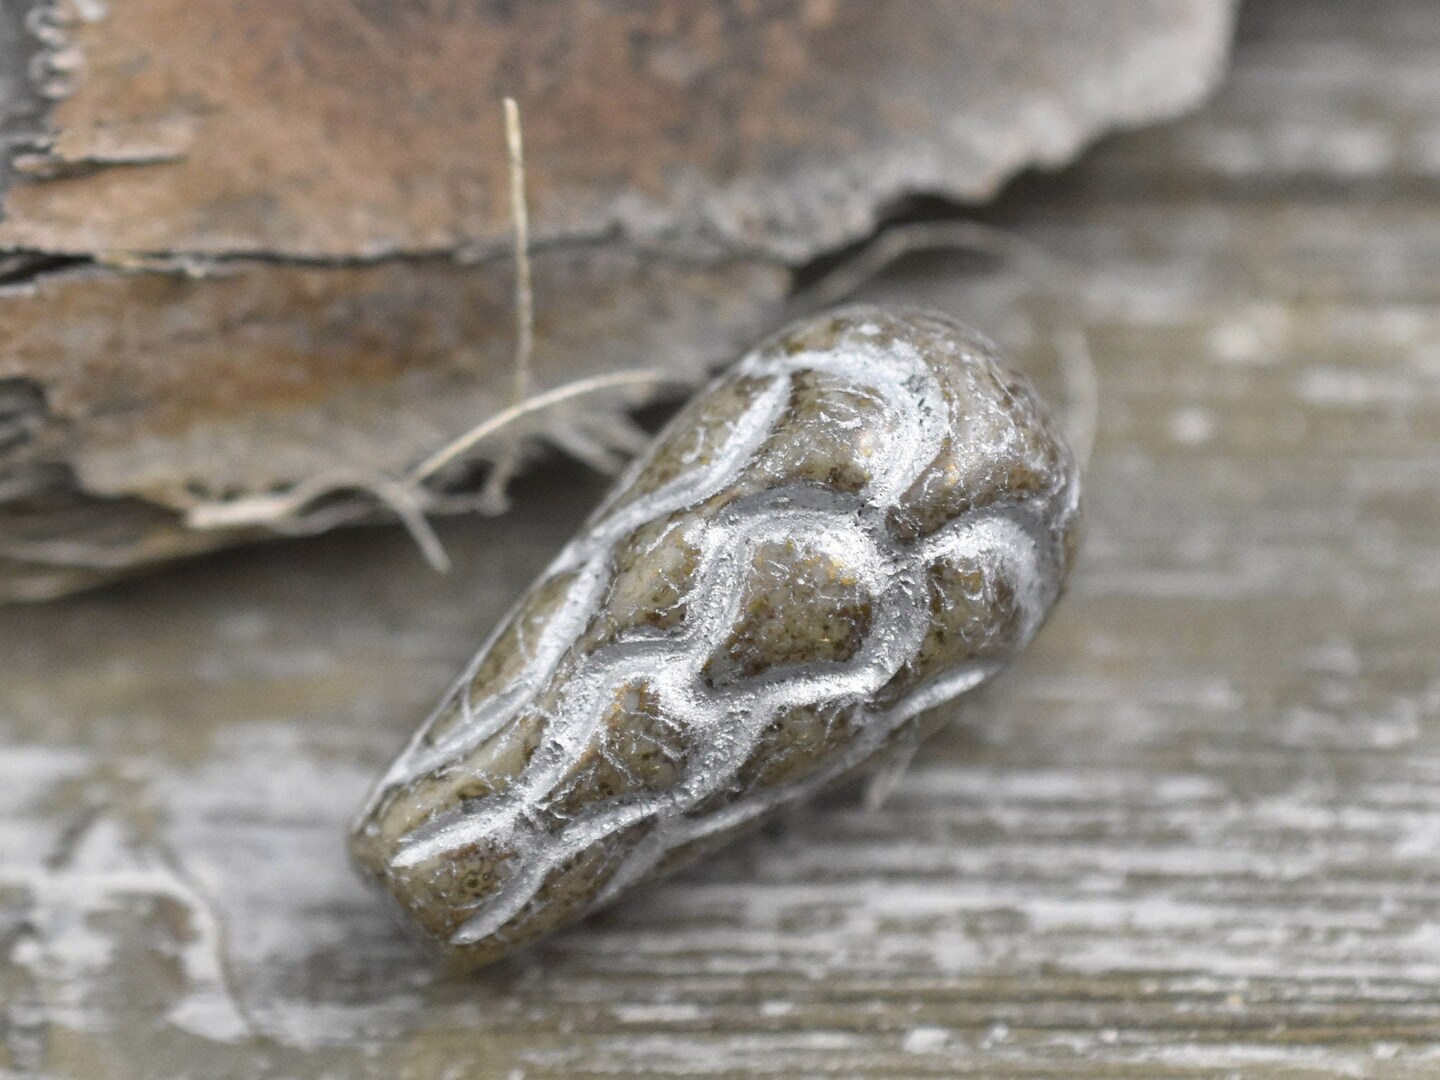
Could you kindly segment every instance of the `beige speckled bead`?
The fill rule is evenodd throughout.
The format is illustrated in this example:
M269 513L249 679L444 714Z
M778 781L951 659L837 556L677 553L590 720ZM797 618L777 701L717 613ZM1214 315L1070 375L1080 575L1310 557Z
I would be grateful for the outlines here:
M915 733L925 711L978 685L1006 664L1031 639L1057 597L1074 552L1080 481L1073 458L1027 382L1001 367L987 341L943 315L857 305L807 320L775 335L710 385L670 424L510 614L377 787L353 834L354 858L429 934L472 964L486 963L709 849L775 808L869 763L898 737Z

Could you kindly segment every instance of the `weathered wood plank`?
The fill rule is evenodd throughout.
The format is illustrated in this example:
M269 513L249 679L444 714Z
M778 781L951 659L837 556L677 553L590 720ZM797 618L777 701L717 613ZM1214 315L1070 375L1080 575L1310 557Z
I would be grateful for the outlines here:
M1016 671L974 701L878 813L840 792L700 867L475 978L438 973L347 871L343 830L365 787L484 631L598 497L601 483L552 472L526 482L513 517L444 527L456 570L433 576L397 532L362 532L229 555L152 580L3 617L0 694L0 1064L24 1076L557 1077L1432 1077L1440 1067L1440 729L1440 212L1427 197L1435 163L1350 171L1329 153L1291 154L1347 95L1374 103L1370 129L1408 138L1440 125L1440 94L1421 94L1418 79L1440 84L1440 33L1429 5L1265 2L1247 12L1236 80L1209 111L1166 131L1114 140L1075 171L1023 185L992 216L1088 268L1076 300L1096 359L1103 400L1084 561L1054 620ZM1007 271L977 281L933 261L903 267L878 291L949 304L1013 342L1038 371L1048 363L1038 330L1053 320ZM1242 133L1241 169L1216 152Z

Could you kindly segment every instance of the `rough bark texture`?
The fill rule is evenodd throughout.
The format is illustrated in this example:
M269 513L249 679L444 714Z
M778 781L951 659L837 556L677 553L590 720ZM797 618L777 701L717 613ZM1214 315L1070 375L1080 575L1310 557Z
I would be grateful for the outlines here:
M442 975L348 870L342 844L353 806L474 646L594 505L605 484L547 474L524 483L514 516L444 528L457 567L447 579L425 570L400 531L360 531L224 555L158 577L6 615L0 628L0 1064L24 1077L589 1078L749 1077L1432 1078L1440 1060L1440 540L1435 495L1440 466L1440 212L1440 32L1433 3L1260 0L1243 19L1234 78L1212 108L1168 129L1115 139L1075 169L1007 197L994 219L1087 265L1079 300L1103 388L1085 543L1067 598L1028 654L930 748L879 812L842 799L812 810L474 979ZM890 296L954 309L1048 371L1010 275L985 275L972 295L928 262L891 281Z
M1170 114L1192 104L1213 82L1223 56L1230 5L1219 0L1102 0L1084 5L896 0L851 4L820 0L625 3L612 0L525 4L291 0L260 5L214 0L135 0L107 5L64 0L49 19L66 89L50 120L54 138L19 164L34 181L9 188L0 236L2 245L67 253L244 253L346 258L467 248L492 253L510 247L506 157L495 106L508 93L525 106L536 243L622 235L688 254L754 249L801 260L867 233L885 202L918 189L981 199L1024 164L1062 162L1099 130Z
M498 100L513 93L524 109L539 311L536 390L621 367L662 365L684 381L729 358L775 320L791 267L865 236L897 199L918 192L981 200L1027 164L1058 165L1103 130L1173 115L1198 101L1222 72L1233 0L1119 0L1059 5L1043 0L731 3L458 3L31 0L8 5L0 25L1 247L18 253L0 273L0 378L31 402L11 427L31 434L0 456L0 597L48 596L159 556L250 538L258 528L194 530L194 507L345 473L386 478L508 403L512 334L507 181ZM602 453L629 398L612 396L489 441L477 456L490 461L536 433L562 440L582 415Z

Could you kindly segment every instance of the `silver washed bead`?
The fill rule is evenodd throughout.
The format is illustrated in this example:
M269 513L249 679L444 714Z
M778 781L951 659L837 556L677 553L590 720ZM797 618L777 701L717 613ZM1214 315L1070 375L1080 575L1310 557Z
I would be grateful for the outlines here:
M472 964L485 964L717 845L772 811L868 764L897 740L927 733L926 711L975 687L1006 665L1029 642L1057 598L1075 551L1080 481L1074 458L1028 382L1002 367L986 339L946 316L912 309L851 306L804 320L776 334L711 383L671 422L501 624L376 788L351 838L354 858L429 934Z

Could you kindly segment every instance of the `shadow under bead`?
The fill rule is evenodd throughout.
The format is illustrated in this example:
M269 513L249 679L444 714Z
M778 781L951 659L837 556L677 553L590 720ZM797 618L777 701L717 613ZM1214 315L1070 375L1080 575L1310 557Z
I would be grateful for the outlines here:
M866 766L897 740L927 733L922 714L993 676L1030 641L1058 596L1074 554L1079 508L1079 470L1058 429L1027 381L1002 367L987 340L946 316L912 309L851 306L802 321L774 335L709 385L671 422L504 621L378 785L351 838L355 860L432 937L470 964L485 964L716 846L779 807Z

